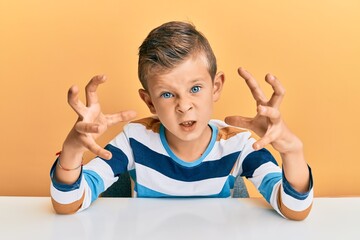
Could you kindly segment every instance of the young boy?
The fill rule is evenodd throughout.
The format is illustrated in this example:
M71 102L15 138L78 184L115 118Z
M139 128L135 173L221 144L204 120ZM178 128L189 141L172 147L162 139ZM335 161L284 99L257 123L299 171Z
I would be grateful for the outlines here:
M225 121L211 120L213 105L219 98L225 80L223 72L217 72L216 58L206 38L190 24L182 22L168 22L151 31L139 49L138 73L143 89L139 89L139 95L154 116L128 123L120 134L113 139L104 149L96 144L95 139L106 131L108 127L122 121L129 121L135 117L134 111L126 111L110 115L102 114L96 91L97 87L105 81L105 76L94 76L86 87L86 107L78 98L78 89L75 85L69 90L68 101L79 117L76 123L65 140L61 153L51 169L51 195L54 208L58 213L73 213L87 208L104 191L117 180L120 174L128 171L135 183L134 195L138 197L230 197L235 178L239 175L248 178L277 212L286 218L300 220L307 216L311 208L313 197L311 172L304 158L302 142L287 127L280 116L279 107L285 92L279 81L273 75L267 74L266 81L272 86L274 93L268 101L254 78L244 68L239 68L238 72L245 80L257 103L257 115L253 118L246 118L237 116L227 117ZM270 153L263 147L270 143L281 155L283 164L282 170ZM82 167L82 156L87 149L99 156ZM249 131L239 127L250 129L261 137L257 142Z

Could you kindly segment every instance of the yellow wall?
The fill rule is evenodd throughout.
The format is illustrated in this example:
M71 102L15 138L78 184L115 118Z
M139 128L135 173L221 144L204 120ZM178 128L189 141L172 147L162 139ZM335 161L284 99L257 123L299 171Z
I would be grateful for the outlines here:
M248 90L236 73L237 66L243 66L255 75L269 94L271 89L264 83L263 76L269 71L278 76L288 91L282 107L282 113L287 123L304 140L307 159L313 170L316 196L339 196L360 195L360 161L357 148L359 143L360 61L360 4L359 0L295 1L242 1L190 0L173 2L165 0L141 1L122 1L118 0L98 1L60 1L38 0L7 1L0 0L0 113L0 195L26 195L49 196L49 169L55 158L54 154L61 149L62 142L77 117L68 106L66 100L67 89L73 84L77 84L82 88L93 75L105 73L110 81L98 90L105 113L128 109L138 110L139 117L148 116L148 111L137 95L137 90L140 86L137 79L137 48L150 30L164 22L172 20L191 20L208 38L218 58L219 69L225 72L227 79L222 97L216 108L214 117L222 119L226 116L236 114L251 115L255 113L254 103ZM121 125L115 127L99 141L103 145L121 130ZM258 195L250 188L252 196Z

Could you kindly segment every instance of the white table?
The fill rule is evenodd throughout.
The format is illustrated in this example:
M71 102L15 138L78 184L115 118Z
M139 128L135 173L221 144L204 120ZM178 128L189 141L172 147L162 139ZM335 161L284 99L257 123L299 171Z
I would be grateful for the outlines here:
M154 239L210 240L215 239L219 240L228 239L345 239L360 239L360 198L315 198L312 211L307 219L299 222L284 219L270 208L268 204L261 199L140 199L118 198L100 198L88 209L80 213L72 215L58 215L54 213L49 197L0 197L0 239L59 239L63 240L76 239Z

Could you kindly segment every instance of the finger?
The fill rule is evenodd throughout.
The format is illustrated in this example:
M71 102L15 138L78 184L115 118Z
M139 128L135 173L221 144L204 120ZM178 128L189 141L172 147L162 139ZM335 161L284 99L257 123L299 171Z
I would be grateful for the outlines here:
M272 142L272 138L268 135L266 134L252 145L255 150L259 150L263 148L267 145L271 143Z
M87 149L92 152L96 155L106 160L110 160L112 157L112 155L110 151L106 150L105 149L100 147L95 141L91 142L88 142L84 144Z
M69 89L67 99L68 97L68 102L69 104L79 116L84 116L86 110L86 106L79 100L79 90L77 86L75 85Z
M274 123L280 120L281 115L279 110L276 108L267 106L259 105L257 109L259 115L260 114L262 116L268 117L271 121L272 122Z
M85 90L86 92L86 105L88 106L92 106L90 105L98 103L98 97L96 91L99 85L100 84L105 82L106 80L106 76L104 75L97 75L92 78L86 86Z
M127 122L135 118L137 114L136 113L136 112L132 110L127 110L129 111L124 111L114 114L109 114L105 115L105 116L107 120L107 124L109 127L114 125L120 122Z
M270 99L268 104L276 108L280 108L279 107L285 94L285 90L281 83L280 82L276 77L270 74L267 74L265 78L266 82L267 82L271 85L274 92L273 93L271 98Z
M257 103L257 104L261 104L265 105L267 102L268 101L264 93L256 80L251 74L241 67L238 70L239 75L244 79L250 90L253 96Z
M249 129L251 128L251 124L252 118L250 118L239 116L229 116L225 118L225 122L230 125L240 127Z
M86 134L87 133L100 133L101 131L101 126L99 124L95 123L89 123L80 121L75 124L75 130L80 133Z

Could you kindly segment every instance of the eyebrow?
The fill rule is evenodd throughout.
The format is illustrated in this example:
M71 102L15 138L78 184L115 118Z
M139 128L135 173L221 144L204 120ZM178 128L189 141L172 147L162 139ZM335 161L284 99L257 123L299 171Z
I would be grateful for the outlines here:
M165 83L161 83L159 84L154 85L154 86L156 89L163 88L168 88L173 86L169 86ZM191 85L195 84L199 82L203 82L204 80L201 78L195 78L197 79L190 80L189 83Z
M197 78L197 79L192 80L191 83L195 83L201 81L205 81L201 78Z

